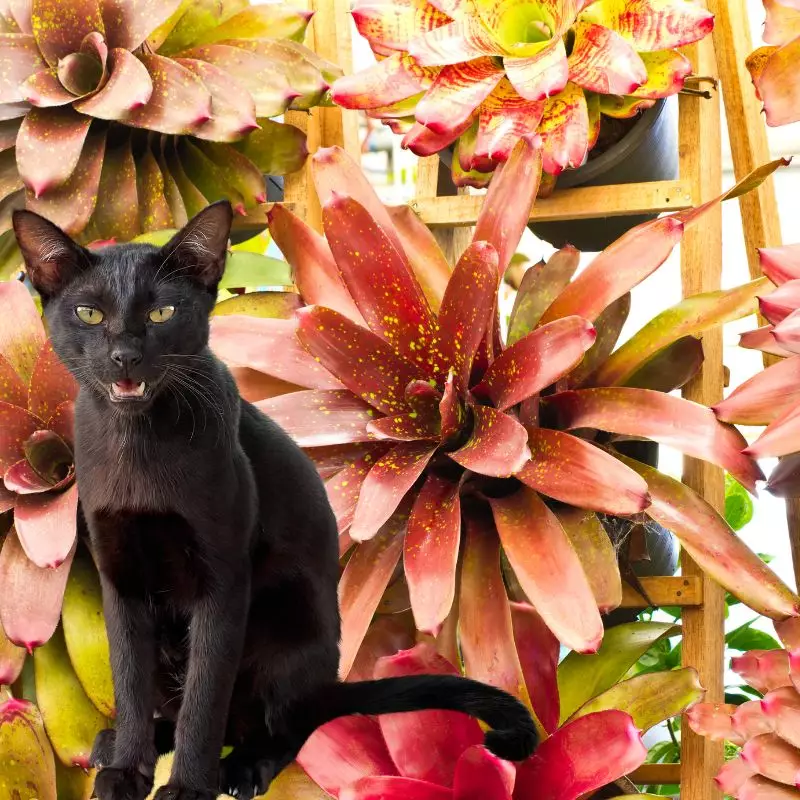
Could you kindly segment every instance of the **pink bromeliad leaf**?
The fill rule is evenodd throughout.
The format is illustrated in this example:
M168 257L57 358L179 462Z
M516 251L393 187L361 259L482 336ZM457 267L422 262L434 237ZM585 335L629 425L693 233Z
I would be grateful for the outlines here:
M516 774L514 765L497 757L483 746L474 745L464 751L457 763L453 786L453 800L511 800Z
M731 670L740 676L751 686L761 692L766 692L786 686L792 685L789 669L789 655L785 650L774 649L776 650L750 650L740 656L732 658L730 666Z
M766 733L754 737L745 743L742 749L742 757L755 772L769 779L784 784L794 786L795 782L795 777L800 769L800 751L777 735L772 733Z
M767 693L759 703L760 711L768 722L769 728L796 748L800 746L800 696L794 686L779 688Z
M0 305L9 311L0 322L0 354L25 384L29 383L35 364L46 338L40 315L27 288L20 281L0 282Z
M78 494L77 485L73 485L65 491L26 495L18 499L15 508L14 520L20 542L28 558L39 567L55 569L67 559L75 543Z
M800 245L795 244L772 248L759 248L759 260L762 273L777 285L781 285L789 281L800 278Z
M736 732L733 727L732 715L736 708L733 704L702 702L694 705L685 712L685 718L692 730L696 733L715 741L731 740L742 744L742 739Z
M339 795L340 800L452 800L453 794L451 790L425 781L403 777L381 776L364 777L351 786L344 789Z
M755 736L773 731L773 724L764 711L759 700L745 702L736 707L732 715L732 721L734 734L740 737L741 743ZM784 689L790 690L789 686Z

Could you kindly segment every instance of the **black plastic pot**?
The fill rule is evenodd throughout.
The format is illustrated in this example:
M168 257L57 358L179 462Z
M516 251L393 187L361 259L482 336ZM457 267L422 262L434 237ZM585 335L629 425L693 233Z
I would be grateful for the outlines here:
M669 180L678 178L678 147L677 96L658 101L651 109L645 111L634 126L622 139L600 155L577 169L565 171L558 177L557 190L581 186L599 186ZM599 252L633 227L658 215L630 215L558 222L531 223L529 227L536 236L559 248L569 243L582 251Z

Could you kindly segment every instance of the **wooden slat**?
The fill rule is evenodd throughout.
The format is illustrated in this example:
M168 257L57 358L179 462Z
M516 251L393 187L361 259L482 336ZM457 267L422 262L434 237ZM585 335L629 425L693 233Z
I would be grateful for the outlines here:
M713 702L723 700L724 592L684 552L682 556L682 574L697 577L703 584L703 607L683 609L682 664L697 668L702 685L707 689L706 699ZM680 97L680 134L681 178L691 180L695 202L705 202L721 192L720 108L719 98L715 93L711 101L691 96ZM683 297L719 288L722 268L722 231L721 208L717 207L686 232L681 247L681 266ZM716 800L723 796L712 780L723 763L723 744L697 735L684 726L681 743L682 779L681 800ZM701 371L684 389L684 397L710 406L722 399L723 388L722 333L719 329L704 335L705 360ZM685 458L683 481L719 510L724 508L724 480L722 470L703 461ZM709 38L686 50L696 74L716 76L713 41Z
M695 575L685 577L653 577L640 579L641 584L650 602L637 592L634 588L627 584L623 584L623 598L620 608L636 608L672 606L686 607L700 607L703 602L703 581Z
M641 785L647 785L651 784L655 785L674 784L680 783L682 772L680 763L675 764L644 764L628 776L633 783ZM684 797L683 790L683 786L681 796Z
M551 197L538 199L532 209L530 218L539 222L584 219L642 213L661 213L689 208L692 204L691 185L688 181L679 180L597 187L581 187L555 192ZM474 225L481 207L483 194L465 194L451 197L418 196L410 205L430 227Z

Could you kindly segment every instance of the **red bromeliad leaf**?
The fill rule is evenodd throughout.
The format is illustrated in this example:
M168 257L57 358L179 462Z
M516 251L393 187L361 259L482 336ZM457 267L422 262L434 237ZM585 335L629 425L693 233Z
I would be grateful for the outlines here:
M514 798L520 800L533 796L540 800L574 800L605 785L634 770L644 762L647 751L631 717L626 713L615 710L607 710L584 716L562 727L540 745L535 753L518 769Z
M459 260L446 289L438 317L439 337L438 348L443 354L445 370L453 369L455 385L462 391L467 389L474 358L494 310L499 279L497 251L490 244L476 240L467 249Z
M518 472L530 457L526 430L515 418L488 406L474 405L472 409L474 425L470 438L462 447L448 454L452 459L466 468L480 474L497 477L508 477Z
M268 213L269 229L273 239L292 268L294 280L305 302L310 305L319 304L333 309L359 323L364 322L361 314L347 290L325 239L284 207L277 203Z
M385 415L393 415L409 411L403 390L412 381L424 377L417 368L399 355L385 340L334 311L320 306L301 308L296 315L298 322L297 336L303 346L349 389Z
M47 425L48 430L54 432L65 442L71 446L74 439L74 405L71 401L59 405Z
M754 553L739 539L721 516L698 495L682 483L638 462L619 456L621 460L641 474L647 482L652 502L646 513L654 520L674 533L688 553L709 575L756 611L778 620L800 614L800 601Z
M417 629L435 635L450 611L454 600L461 525L461 514L458 485L431 473L418 494L411 512L404 548L404 570Z
M48 341L40 352L31 379L28 407L31 412L43 419L48 419L55 413L57 406L65 402L73 401L77 395L77 383L55 354L52 348L52 344Z
M370 626L360 648L355 662L348 675L348 682L355 682L374 679L376 662L383 657L392 656L403 650L412 649L416 643L416 631L410 614L383 614L377 616Z
M686 77L691 73L691 62L677 50L665 50L653 52L643 52L638 54L645 66L647 74L647 79L642 85L630 93L634 97L653 99L672 96L683 89Z
M452 786L459 757L465 750L482 742L483 735L476 719L457 712L432 710L411 714L397 714L381 715L378 719L385 740L393 760L401 774L406 777L430 782L440 786ZM458 670L428 645L419 645L412 649L377 661L374 677L378 679L411 675L459 675Z
M281 379L314 389L342 389L342 384L312 357L301 345L297 337L297 320L260 318L249 316L232 315L213 318L211 325L210 345L213 351L229 365L249 367Z
M777 325L800 307L800 279L796 279L785 282L765 297L759 297L759 305L761 313L770 323Z
M574 313L590 321L594 321L604 309L655 271L666 259L682 236L683 224L673 217L664 217L633 228L598 255L582 273L566 287L543 315L542 322L548 322Z
M560 714L557 675L560 646L558 641L533 606L521 603L511 603L511 610L515 643L527 689L535 715L548 734L553 734L558 727Z
M312 390L291 393L257 402L256 406L278 424L302 447L317 447L367 441L373 438L366 427L375 417L375 410L348 390Z
M382 54L390 54L392 50L407 50L409 40L414 36L440 26L450 21L449 17L430 5L424 5L406 1L387 4L370 0L360 0L353 4L351 13L360 35L367 39L375 52L378 48Z
M43 421L23 408L0 401L0 471L4 472L24 456L23 445L33 433L46 427Z
M545 172L552 175L557 175L567 168L577 168L583 164L588 153L589 133L589 120L587 103L583 90L574 83L568 83L564 90L553 97L547 99L542 119L538 131L542 141L543 158L542 167Z
M542 262L527 270L524 274L511 312L507 341L510 346L535 329L545 311L567 286L579 265L580 253L573 247L568 245L557 252L546 262Z
M647 71L641 58L633 47L616 31L590 22L578 21L574 28L575 42L568 60L570 71L570 80L584 89L603 94L628 95L647 80Z
M74 460L72 451L65 441L52 431L48 430L36 431L24 444L23 448L27 459L31 466L47 483L49 488L59 490L69 485L74 477L73 464Z
M759 775L753 775L744 782L739 790L737 797L738 800L796 800L800 796L799 792L787 786L772 781Z
M26 186L37 197L64 184L76 169L89 131L91 118L80 115L70 108L41 110L32 109L25 117L19 131L16 146L16 156L19 173Z
M0 352L23 381L28 385L41 349L47 339L40 315L27 288L21 282L13 281L0 283L0 306L10 312L3 315L0 322Z
M467 674L474 679L499 687L518 697L524 697L525 687L518 656L515 648L510 610L500 566L500 546L490 518L470 515L465 518L466 535L459 596L459 630L461 650Z
M771 423L795 407L800 396L800 356L794 356L771 366L759 373L736 388L730 396L713 408L718 418L726 422L734 422L747 425L763 425Z
M63 596L74 552L74 546L65 560L57 569L42 569L31 562L24 551L13 528L6 536L0 552L0 584L4 587L0 597L0 623L11 641L26 648L30 652L50 639L59 621Z
M687 335L669 345L648 360L625 381L625 385L634 388L643 388L668 393L682 387L698 373L704 361L704 355L702 339Z
M490 56L497 53L497 48L485 27L468 19L456 19L455 21L425 32L413 38L408 45L408 52L418 64L428 67L438 67L472 61L485 56Z
M798 104L800 97L791 77L792 64L796 63L800 49L800 38L796 38L779 47L763 47L756 50L747 57L746 65L750 73L757 95L763 102L767 125L774 127L797 121L800 116L798 112Z
M110 51L108 61L110 73L108 81L98 92L76 102L74 106L76 110L91 117L109 120L124 119L131 112L144 106L152 99L154 91L154 84L148 69L140 59L127 50L117 48Z
M800 769L800 751L777 735L772 733L766 733L754 737L746 742L742 750L742 757L753 770L763 776L777 782L793 786L795 782L795 777Z
M578 557L556 516L547 507L535 491L523 486L518 492L503 498L489 498L498 532L506 555L526 595L551 630L564 645L580 652L596 652L603 637L603 627L591 587Z
M622 600L622 584L616 551L606 530L596 515L579 508L566 506L555 509L559 521L577 554L589 582L600 613L605 614L617 608Z
M776 342L781 346L793 353L800 353L800 310L793 312L777 325L773 329L772 334Z
M504 273L511 261L527 224L532 206L536 196L541 176L541 149L531 137L523 136L513 150L507 162L496 170L478 217L472 241L487 241L498 252L500 274Z
M570 374L567 380L567 388L574 388L584 384L592 385L592 376L598 366L604 364L614 349L630 312L631 294L627 293L607 307L598 317L594 324L597 336L593 345L587 352L582 361Z
M433 155L452 144L458 137L471 128L473 120L469 119L463 126L451 129L442 134L437 134L417 122L412 118L408 118L408 123L404 120L392 120L384 122L393 132L403 135L401 142L401 148L409 150L418 156L425 157ZM409 127L400 127L404 124ZM375 112L367 112L371 115Z
M65 8L59 0L31 0L31 25L39 50L50 65L54 66L64 57L79 50L84 37L94 31L103 31L103 22L97 0L75 0Z
M529 432L528 442L532 455L531 461L516 475L521 482L552 498L583 508L618 515L634 514L643 511L649 503L646 484L644 480L614 457L586 441L559 431L534 427Z
M584 17L618 32L634 46L637 51L669 50L698 41L712 31L715 17L698 3L686 3L682 0L604 0L585 10Z
M432 310L438 312L450 278L451 269L435 238L429 229L408 205L392 206L386 208L403 250Z
M385 447L379 451L366 453L349 464L326 482L326 492L337 522L337 528L340 534L348 530L352 522L361 488L366 477L378 458L386 453Z
M482 746L475 745L463 752L457 764L453 788L453 800L511 800L516 772L514 765L499 758Z
M372 538L394 513L404 496L422 473L425 467L438 447L428 442L403 442L377 460L367 476L362 486L350 531L350 537L356 541L364 541Z
M568 84L569 67L563 40L560 36L556 36L534 55L519 57L505 57L503 61L505 72L513 87L521 97L531 101L540 101L560 93Z
M754 773L752 769L739 755L738 757L727 762L721 767L714 780L716 785L723 794L733 797L739 797L739 793L745 783Z
M463 128L473 117L477 109L495 88L503 76L503 69L497 66L492 58L483 57L474 60L446 66L441 71L430 88L417 106L415 114L417 121L437 134L444 135Z
M439 409L441 421L441 442L447 442L461 431L466 419L464 408L455 389L453 373L450 373L445 384L445 389L439 404Z
M382 107L405 100L429 88L433 83L437 70L421 66L410 56L399 53L395 53L367 69L350 76L339 78L332 87L331 96L336 104L348 109L365 109Z
M27 459L23 458L7 469L3 477L3 483L6 490L21 495L45 492L52 488L51 484L35 471ZM37 433L46 433L44 430Z
M39 108L62 106L72 103L75 99L75 95L64 87L59 79L58 70L52 69L43 69L33 74L22 84L21 91L25 100L33 106Z
M437 415L413 411L407 414L397 415L393 417L386 417L370 422L367 427L368 432L376 439L402 441L438 440L440 433L440 422Z
M448 789L431 783L410 778L386 776L373 776L363 778L343 790L339 795L340 800L452 800L454 794Z
M758 251L761 270L765 276L777 285L781 285L789 281L800 278L800 245L796 244L773 248L762 248Z
M2 75L0 75L0 102L4 104L11 103L17 103L26 99L21 88L28 77L38 71L46 68L46 64L42 59L35 40L32 36L18 33L5 33L0 33L0 65L2 65ZM28 106L24 106L19 116L24 116Z
M792 351L778 343L773 336L774 326L770 325L766 325L757 329L740 334L739 346L746 349L752 349L759 350L774 355L782 357L788 357L794 355Z
M766 487L769 492L778 497L794 497L800 495L800 454L794 453L781 458L778 464L770 475Z
M773 422L764 431L755 442L743 451L754 458L761 458L771 456L777 457L791 454L800 450L800 409L796 406L789 408Z
M28 387L6 358L0 354L0 400L10 404L22 407L27 407L28 391Z
M371 330L390 344L395 352L417 366L423 375L435 375L435 365L430 363L431 344L435 335L436 323L420 287L402 255L395 249L390 238L362 205L351 198L334 195L324 206L323 216L327 239L346 286Z
M100 5L106 38L110 46L134 50L142 44L150 33L167 21L179 8L181 0L109 0L101 0Z
M62 492L20 496L16 503L14 517L19 541L28 557L36 566L44 568L57 568L69 557L75 541L78 498L77 486L74 485Z
M339 582L339 601L342 619L339 674L342 680L348 675L373 616L401 557L404 535L408 520L408 508L404 507L395 511L386 524L370 541L358 545L349 560Z
M509 347L495 360L473 392L489 397L498 409L504 410L534 395L554 383L577 364L594 342L596 334L592 325L580 317L572 316L545 325L525 336Z
M650 390L620 387L612 387L561 392L546 399L548 407L558 416L558 426L567 429L592 428L630 436L647 438L675 448L691 456L705 460L725 468L741 483L752 491L757 480L763 479L763 475L754 462L741 452L746 443L743 436L735 429L719 422L710 409L685 399Z
M391 776L398 773L388 751L378 723L374 718L358 715L336 719L316 730L308 740L300 752L298 762L317 784L334 796L339 796L344 789L364 777L375 775Z

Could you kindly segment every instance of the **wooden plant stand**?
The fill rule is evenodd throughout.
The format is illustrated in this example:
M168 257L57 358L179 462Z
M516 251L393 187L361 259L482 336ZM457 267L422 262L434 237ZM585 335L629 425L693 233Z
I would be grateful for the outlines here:
M550 221L683 210L710 200L721 192L720 97L714 90L710 99L681 94L679 106L679 180L617 186L573 188L536 201L530 219ZM694 74L715 79L722 88L737 180L768 159L766 131L744 62L752 48L745 0L705 0L717 17L713 37L683 50L694 65ZM683 553L682 576L642 579L643 587L655 605L683 607L683 663L697 668L709 701L723 700L724 616L724 591ZM440 160L435 156L419 160L416 196L411 206L435 233L448 257L457 257L469 241L481 204L481 197L459 192L453 196L439 196ZM644 765L630 776L635 783L654 784L680 783L682 800L711 800L723 797L713 780L723 760L723 745L698 736L683 726L681 764ZM719 206L686 232L681 247L682 296L719 289L722 263L722 218ZM309 0L308 6L315 12L309 44L317 53L351 71L349 0ZM760 276L756 247L780 245L781 239L772 178L740 199L751 276ZM288 113L286 119L307 132L310 152L321 146L340 145L358 160L360 156L356 113L334 108ZM723 398L722 333L718 330L704 336L705 361L701 371L684 389L684 397L710 406ZM723 471L705 462L685 458L683 481L721 511L725 508ZM321 230L321 212L307 168L285 179L285 202ZM800 504L788 507L796 575L800 578ZM622 607L643 607L647 601L627 586Z

